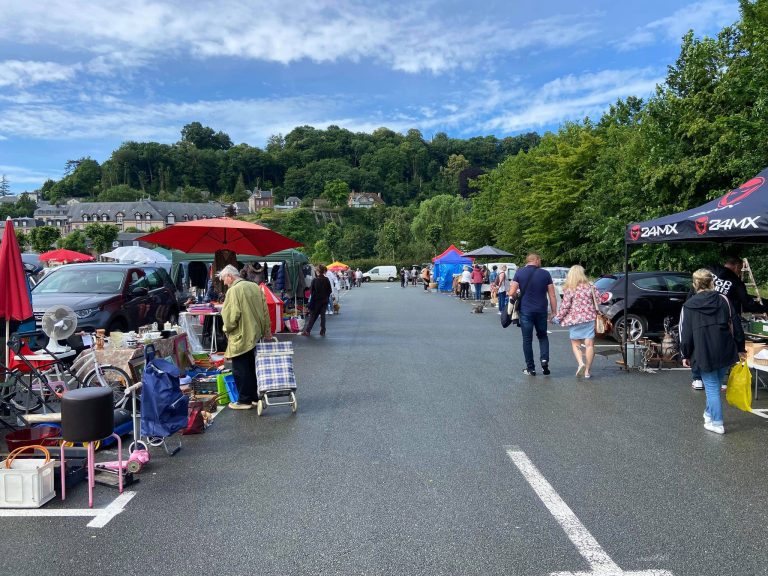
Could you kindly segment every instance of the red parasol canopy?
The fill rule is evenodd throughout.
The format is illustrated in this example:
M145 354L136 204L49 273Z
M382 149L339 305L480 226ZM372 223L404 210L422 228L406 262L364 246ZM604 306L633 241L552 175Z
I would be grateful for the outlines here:
M93 256L70 250L64 249L57 249L40 254L39 259L44 262L74 263L79 262L87 262L95 260Z
M13 223L9 218L6 222L0 250L0 316L8 321L12 319L22 321L32 316L32 307L28 295L25 273L18 244L15 233Z
M206 219L178 223L156 232L138 238L138 240L175 248L188 253L210 253L225 249L238 254L264 256L286 249L303 245L264 226L235 219L223 217L224 218Z
M12 220L7 217L0 250L0 317L5 318L5 338L7 343L9 336L11 320L23 321L33 315L23 264ZM5 346L5 365L9 364L9 348Z

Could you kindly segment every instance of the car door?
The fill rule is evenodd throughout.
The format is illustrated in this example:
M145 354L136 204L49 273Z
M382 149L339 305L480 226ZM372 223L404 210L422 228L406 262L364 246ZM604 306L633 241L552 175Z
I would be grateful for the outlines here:
M129 321L129 329L135 331L140 327L154 321L149 314L152 307L150 301L148 282L146 275L143 270L137 269L132 269L128 271L128 280L126 283L125 302L124 306L127 317Z
M676 324L679 320L680 312L684 303L687 299L690 293L692 283L692 279L689 274L666 274L663 278L667 286L669 301L669 315L673 317Z
M664 317L672 314L672 310L666 283L660 275L649 275L633 279L633 285L636 292L636 297L630 305L630 313L636 314L645 318L648 324L648 331L656 333L662 330Z

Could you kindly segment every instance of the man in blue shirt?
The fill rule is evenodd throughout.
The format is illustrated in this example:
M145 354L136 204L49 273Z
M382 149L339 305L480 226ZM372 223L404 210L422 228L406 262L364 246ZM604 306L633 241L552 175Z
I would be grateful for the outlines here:
M549 375L549 344L547 332L547 323L557 312L556 296L551 276L548 271L541 269L541 257L535 253L529 253L526 259L526 266L517 270L510 285L508 295L513 298L517 297L521 298L519 310L526 368L523 373L531 376L535 376L535 366L532 341L534 328L539 341L541 366L544 375ZM549 300L549 314L546 308ZM523 295L517 295L520 289Z

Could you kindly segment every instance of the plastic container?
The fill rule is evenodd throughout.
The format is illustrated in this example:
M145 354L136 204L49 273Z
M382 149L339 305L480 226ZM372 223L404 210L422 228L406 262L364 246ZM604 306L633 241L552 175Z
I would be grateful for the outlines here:
M13 451L20 447L36 445L51 446L58 446L61 435L61 431L59 427L47 426L40 426L32 428L15 430L6 434L5 441L9 451Z
M237 402L239 398L239 394L236 386L234 380L234 376L230 374L224 375L224 381L230 401L233 402Z
M230 399L225 379L227 376L232 377L231 374L219 374L217 377L217 394L219 395L218 404L223 406L228 404L230 401Z
M47 449L39 446L25 446L11 452L7 460L0 464L0 508L38 508L54 497L54 464ZM40 450L45 455L44 459L39 458L17 459L16 457L19 453L34 449Z

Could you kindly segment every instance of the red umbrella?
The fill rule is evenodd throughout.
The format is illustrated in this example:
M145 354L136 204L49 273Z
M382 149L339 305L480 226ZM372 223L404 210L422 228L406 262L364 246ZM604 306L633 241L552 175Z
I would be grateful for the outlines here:
M303 245L264 226L231 218L205 219L178 223L156 232L138 238L138 240L175 248L187 253L211 253L221 250L229 250L237 254L264 256L283 250Z
M9 339L10 325L11 320L22 321L32 316L33 312L28 292L25 274L20 251L16 237L12 220L7 218L0 251L0 317L5 318L6 327L5 331L6 343ZM5 363L7 367L9 350L6 344Z
M96 260L93 256L70 250L64 249L57 249L40 254L39 259L44 262L58 262L63 263L86 262Z

